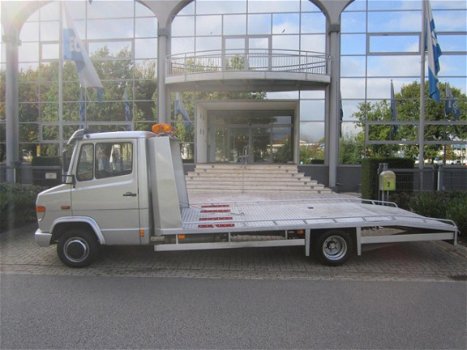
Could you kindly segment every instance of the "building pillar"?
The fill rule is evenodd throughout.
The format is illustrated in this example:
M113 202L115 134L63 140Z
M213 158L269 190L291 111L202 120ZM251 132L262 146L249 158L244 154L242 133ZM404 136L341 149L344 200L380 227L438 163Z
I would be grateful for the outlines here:
M170 111L168 104L168 95L166 86L167 64L169 33L168 28L158 28L158 74L157 78L158 84L157 83L158 91L158 123L164 123L168 121L168 111Z
M7 165L6 180L9 184L16 182L16 168L20 161L19 147L18 100L18 46L20 45L18 29L13 26L9 26L4 37L6 56L6 66L5 87L6 85L5 100L6 128L6 167Z
M328 26L329 52L331 59L331 81L328 90L328 108L329 112L328 125L329 125L326 137L326 148L327 162L329 169L328 177L329 181L328 186L333 189L336 189L337 170L339 151L340 106L340 38L340 24L332 24Z

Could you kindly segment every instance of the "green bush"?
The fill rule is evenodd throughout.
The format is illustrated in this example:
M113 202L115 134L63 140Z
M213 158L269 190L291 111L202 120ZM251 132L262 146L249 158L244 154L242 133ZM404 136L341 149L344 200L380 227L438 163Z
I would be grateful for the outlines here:
M414 161L412 159L400 158L383 158L379 159L373 158L366 158L362 160L361 169L361 194L363 199L378 199L378 180L377 171L380 163L388 163L388 168L405 169L413 169L414 165ZM396 192L412 192L413 188L413 178L401 177L396 177Z
M34 222L36 220L35 207L36 195L45 188L37 186L29 185L10 184L2 183L0 186L0 232L6 230L11 229L26 224Z
M411 210L421 215L437 218L443 218L453 220L457 225L460 231L465 235L467 235L467 192L427 192L425 193L419 193L412 196L409 203L409 206Z

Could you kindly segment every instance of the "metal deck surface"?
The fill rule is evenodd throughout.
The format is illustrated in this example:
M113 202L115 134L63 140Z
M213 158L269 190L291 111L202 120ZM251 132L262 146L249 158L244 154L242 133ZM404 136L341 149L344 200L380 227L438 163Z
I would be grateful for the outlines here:
M390 203L386 205L378 205L374 202L363 202L359 199L333 198L284 201L227 202L200 204L182 209L183 228L185 233L238 232L251 230L257 231L280 230L298 228L302 229L352 227L397 226L435 230L442 230L453 231L456 227L450 222L424 217L399 208Z

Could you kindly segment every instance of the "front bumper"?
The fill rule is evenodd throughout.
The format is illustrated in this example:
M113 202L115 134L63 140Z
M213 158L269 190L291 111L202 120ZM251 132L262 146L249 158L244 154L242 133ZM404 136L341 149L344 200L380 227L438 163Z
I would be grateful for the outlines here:
M43 232L39 229L38 228L35 232L35 240L38 245L42 247L45 247L50 246L50 242L52 237L52 234Z

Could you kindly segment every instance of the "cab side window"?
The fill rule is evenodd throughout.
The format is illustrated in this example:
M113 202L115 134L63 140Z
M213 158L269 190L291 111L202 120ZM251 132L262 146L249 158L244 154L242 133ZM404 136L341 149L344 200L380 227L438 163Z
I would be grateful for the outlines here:
M93 161L94 155L94 144L85 144L81 146L76 174L77 180L82 181L88 181L94 179L94 171L93 167L94 159Z
M126 142L121 143L100 143L96 144L96 155L95 159L96 179L98 179L126 175L132 173L133 157L133 150L132 143Z

